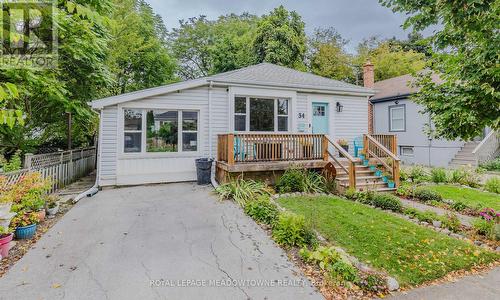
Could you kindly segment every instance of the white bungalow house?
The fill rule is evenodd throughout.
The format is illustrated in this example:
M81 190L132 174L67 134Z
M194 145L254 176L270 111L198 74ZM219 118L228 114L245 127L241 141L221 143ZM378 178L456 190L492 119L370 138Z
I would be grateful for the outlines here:
M325 144L319 145L314 137L321 135L329 136L329 140L346 139L351 143L351 154L353 140L368 132L368 98L374 94L374 90L267 63L263 63L237 70L206 77L92 101L91 106L100 113L98 184L102 186L129 185L169 182L191 181L196 179L195 158L209 157L228 162L304 161L327 160ZM311 138L310 142L298 139ZM262 152L263 142L267 148ZM282 139L270 141L272 137ZM255 138L260 138L260 145Z

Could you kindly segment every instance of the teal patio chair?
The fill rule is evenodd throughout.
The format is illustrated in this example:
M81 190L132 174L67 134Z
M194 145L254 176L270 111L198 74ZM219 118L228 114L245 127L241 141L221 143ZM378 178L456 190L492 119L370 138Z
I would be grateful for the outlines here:
M241 138L237 137L235 137L234 140L234 156L235 160L243 161L247 158L248 154L246 153L247 149L244 148L248 148L245 144L241 142ZM256 155L256 149L255 145L252 146L253 150L253 156L255 159Z
M359 136L354 139L354 151L355 157L359 157L359 153L360 149L362 152L364 144L363 141L363 136Z

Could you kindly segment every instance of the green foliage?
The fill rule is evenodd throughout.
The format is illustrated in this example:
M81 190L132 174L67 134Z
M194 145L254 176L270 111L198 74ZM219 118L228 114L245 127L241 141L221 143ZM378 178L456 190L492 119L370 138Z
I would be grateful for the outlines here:
M423 167L419 166L413 166L409 171L408 177L411 181L415 183L419 183L424 182L428 180L428 176L426 172Z
M396 193L398 196L407 197L413 197L415 188L413 185L407 182L401 182L400 186L397 188Z
M479 234L487 237L488 238L493 238L495 233L494 231L495 229L495 222L489 221L486 220L481 218L476 218L478 219L473 220L472 224L475 231Z
M484 189L490 192L500 194L500 177L490 177L492 178L487 179L484 186Z
M11 234L12 230L12 229L2 227L1 225L0 227L0 238L2 238Z
M304 69L303 61L306 53L306 37L304 29L305 25L300 15L294 11L289 12L281 5L273 10L270 14L262 17L258 24L257 31L253 45L257 58L258 62L268 62L292 68Z
M447 182L448 178L446 170L443 168L433 168L431 171L431 178L432 182L437 183L443 183Z
M439 202L443 200L441 195L438 193L434 191L427 188L422 188L417 188L414 193L414 197L420 200L425 202L434 200Z
M301 215L297 215L289 212L279 213L278 219L273 228L272 235L275 241L279 244L285 246L296 246L300 247L307 246L313 246L317 244L317 240L315 234L312 230L306 223L305 218Z
M451 204L452 209L453 209L460 212L461 211L462 211L468 208L468 206L464 203L460 201L454 201L452 205Z
M17 87L13 84L9 82L0 83L0 125L7 125L11 130L17 122L20 126L24 125L24 119L21 110L17 109L17 105L15 100L19 97L19 93Z
M391 194L385 193L377 193L373 198L373 205L380 208L387 210L391 210L395 212L399 212L402 211L403 207L401 202L399 198Z
M451 175L449 179L450 183L464 183L467 176L465 169L461 168L462 169L454 169L451 173Z
M279 213L277 206L270 201L268 196L262 196L255 200L251 201L247 201L244 208L245 213L254 219L255 221L269 225L273 225L277 218Z
M320 246L315 250L311 251L305 248L302 249L298 252L304 261L318 265L323 270L327 272L332 280L339 283L348 282L352 282L356 283L358 280L358 273L357 269L337 252L334 247L328 247Z
M442 226L454 232L458 232L460 231L461 223L456 214L448 214L445 216L447 217L442 219Z
M480 165L480 167L485 169L489 171L500 171L500 157L498 157L490 161Z
M38 214L35 212L28 212L24 213L18 213L14 218L13 217L9 226L11 229L15 229L19 227L23 227L28 226L34 224L38 224L39 222Z
M387 289L386 284L386 280L381 275L375 274L369 274L371 273L363 274L364 273L360 274L360 278L357 284L359 286L364 290L374 292L382 291Z
M304 169L291 168L286 170L284 174L279 178L276 184L276 190L280 193L303 192L314 193L318 193L326 191L326 179L318 173Z
M443 221L443 218L438 215L434 212L429 210L427 210L423 212L417 209L413 208L405 208L403 211L404 214L417 219L422 222L432 223L434 221Z
M240 206L244 207L247 202L252 200L257 199L261 196L268 196L271 194L271 190L265 183L259 182L252 180L246 180L239 178L228 183L220 185L216 189L216 191L219 195L221 199L234 199Z
M14 154L8 162L3 164L3 171L7 173L8 172L16 171L21 169L22 165L21 156L21 151L19 150L14 153Z
M422 74L418 84L421 90L412 98L419 104L423 105L426 111L429 112L435 127L433 135L451 140L458 138L468 140L480 135L485 127L490 127L496 130L500 128L500 93L498 89L500 85L500 74L498 70L498 47L500 40L498 33L500 6L498 1L485 0L473 1L417 1L395 0L378 0L385 6L390 8L395 12L408 15L403 27L407 28L411 27L416 31L421 31L429 27L438 27L429 39L433 52L428 66L439 73L440 82L432 81L430 72Z
M483 207L490 207L496 210L500 210L500 195L466 187L457 186L451 185L437 185L427 187L442 195L443 198L453 200L454 205L462 205L464 210L466 208L477 209Z

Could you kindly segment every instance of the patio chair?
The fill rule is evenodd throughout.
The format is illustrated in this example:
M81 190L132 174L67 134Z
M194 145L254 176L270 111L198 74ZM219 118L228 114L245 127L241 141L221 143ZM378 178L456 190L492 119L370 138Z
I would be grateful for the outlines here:
M248 157L248 153L246 153L248 146L241 142L241 138L235 136L234 141L234 156L235 160L240 159L238 160L243 161ZM252 145L253 151L253 158L256 158L256 149L255 144Z
M359 151L362 150L363 150L364 145L363 141L363 137L361 136L359 136L354 139L354 151L355 157L359 157Z

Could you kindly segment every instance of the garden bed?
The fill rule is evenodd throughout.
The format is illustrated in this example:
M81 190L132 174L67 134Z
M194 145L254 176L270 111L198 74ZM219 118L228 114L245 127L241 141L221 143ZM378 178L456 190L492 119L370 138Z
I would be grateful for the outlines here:
M334 197L290 197L278 199L278 203L290 211L304 216L311 221L313 227L323 236L344 249L351 255L374 267L385 271L398 279L402 286L412 286L440 278L451 272L486 264L500 259L500 255L477 247L466 242L449 237L390 214L383 211L377 210L362 204Z
M448 199L456 202L460 202L470 207L480 207L484 208L487 207L492 208L497 211L500 210L500 195L471 188L453 185L430 185L425 187L436 192L441 195L444 199Z

